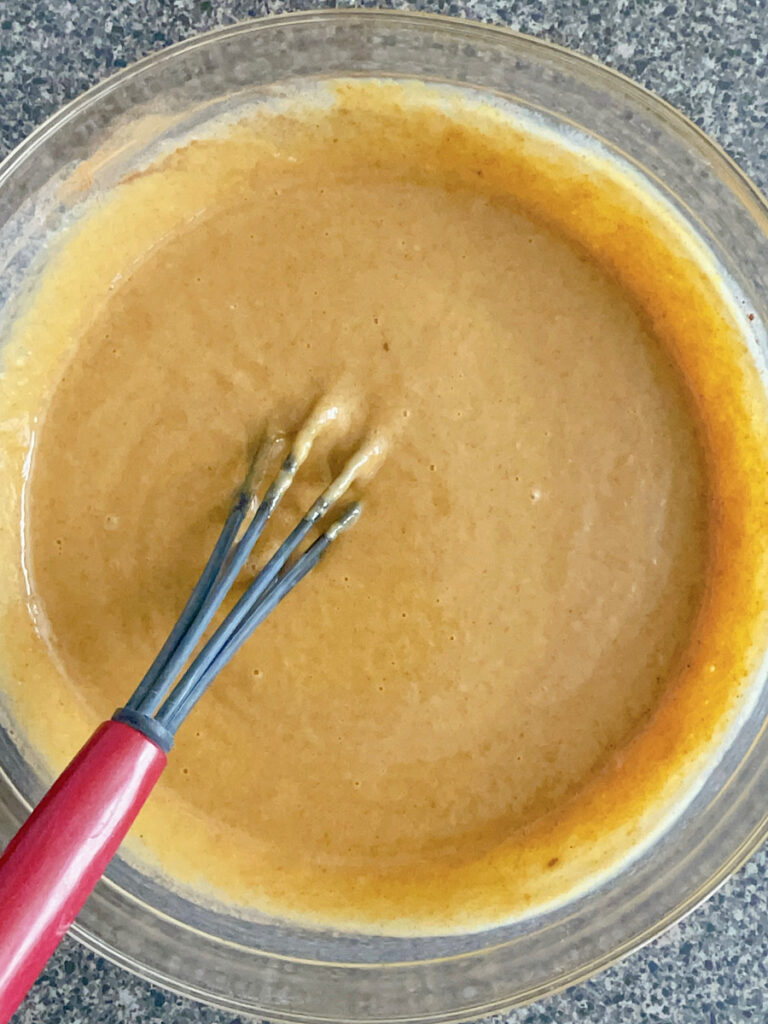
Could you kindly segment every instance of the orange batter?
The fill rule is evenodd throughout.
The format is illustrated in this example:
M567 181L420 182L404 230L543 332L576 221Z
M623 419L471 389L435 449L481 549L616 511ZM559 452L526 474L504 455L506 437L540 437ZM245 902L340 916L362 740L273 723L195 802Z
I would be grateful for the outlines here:
M0 388L6 480L20 481L22 459L31 450L22 529L6 530L4 562L26 570L7 572L3 658L14 712L32 744L58 769L96 723L124 703L176 618L212 545L251 448L266 422L293 431L321 395L342 387L351 411L346 435L319 443L280 512L273 537L286 532L364 434L374 428L389 439L388 459L365 491L366 514L329 557L274 614L221 676L179 737L165 777L134 832L135 852L183 887L283 917L398 932L472 928L508 919L588 884L654 832L684 797L739 709L764 632L765 546L765 404L737 316L711 261L673 218L614 164L512 123L501 112L417 87L338 82L332 105L311 95L260 113L178 150L119 186L64 239L11 343L27 354L10 361ZM18 523L20 492L6 481L3 515Z

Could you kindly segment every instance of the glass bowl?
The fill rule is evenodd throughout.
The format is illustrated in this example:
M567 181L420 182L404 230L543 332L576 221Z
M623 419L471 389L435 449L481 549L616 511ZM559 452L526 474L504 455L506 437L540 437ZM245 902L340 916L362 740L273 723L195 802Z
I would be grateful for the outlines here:
M643 173L704 239L764 323L768 322L764 281L768 258L768 208L758 192L722 151L676 111L624 77L561 48L505 30L435 16L346 10L298 14L240 25L204 35L147 58L86 93L34 132L0 167L0 337L27 282L30 263L39 258L70 211L60 185L78 165L89 160L91 191L114 182L140 163L151 143L184 135L210 117L257 96L266 85L342 75L411 78L457 85L505 99L548 120L595 138ZM765 795L768 790L768 689L762 672L755 705L690 804L657 842L610 880L563 907L513 925L464 936L403 939L351 935L269 923L254 923L205 908L173 893L120 858L114 861L72 930L92 950L153 983L237 1013L296 1022L459 1021L508 1009L582 980L658 934L712 892L760 843L768 830ZM24 749L6 712L0 721L0 841L7 840L46 786L45 772ZM148 113L150 130L133 137L124 128Z

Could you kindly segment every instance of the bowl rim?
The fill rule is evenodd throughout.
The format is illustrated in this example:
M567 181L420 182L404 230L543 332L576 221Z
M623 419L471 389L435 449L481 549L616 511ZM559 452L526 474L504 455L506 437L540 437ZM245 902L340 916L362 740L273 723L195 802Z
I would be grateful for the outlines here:
M555 55L567 66L578 68L594 78L614 83L614 88L665 117L673 130L710 161L714 156L730 175L728 185L768 236L768 199L722 145L670 102L622 72L597 59L551 41L502 25L430 12L376 8L350 7L312 9L243 19L229 25L212 28L153 51L91 85L46 118L0 160L0 191L21 162L29 158L35 150L76 116L150 68L174 61L179 55L208 45L211 40L224 40L243 34L271 31L282 24L366 20L390 24L430 24L448 34L512 40L527 53ZM573 966L539 995L534 994L524 1003L500 1000L462 1008L459 1014L445 1015L444 1020L475 1019L490 1013L499 1013L554 995L586 980L648 944L711 897L740 868L768 837L768 812L763 819L721 865L718 871L652 925L587 964ZM179 981L134 960L95 935L88 928L75 922L67 933L91 951L146 982L207 1005L248 1016L259 1013L246 1004L239 1004L237 997L223 998ZM501 941L472 951L418 960L419 965L478 957L507 944ZM369 964L335 962L335 966L371 972L397 965L392 961ZM275 1022L323 1019L314 1014L289 1014L269 1013ZM302 963L306 959L271 953L275 958ZM15 788L0 766L2 781ZM27 802L16 789L16 796L31 810Z
M153 51L95 83L68 101L39 124L0 161L0 188L16 163L81 110L154 65L172 61L177 55L206 45L211 38L224 39L244 33L264 31L280 23L297 23L321 20L348 20L361 18L391 22L413 22L432 23L449 32L466 31L474 35L512 37L530 49L556 53L566 62L587 67L592 72L610 77L626 91L641 97L648 105L663 109L670 119L692 134L699 149L713 151L726 163L758 210L768 217L768 199L729 153L688 116L671 103L631 77L596 58L571 49L563 45L507 26L432 12L355 7L351 8L327 8L271 14L239 20L233 24L206 30Z

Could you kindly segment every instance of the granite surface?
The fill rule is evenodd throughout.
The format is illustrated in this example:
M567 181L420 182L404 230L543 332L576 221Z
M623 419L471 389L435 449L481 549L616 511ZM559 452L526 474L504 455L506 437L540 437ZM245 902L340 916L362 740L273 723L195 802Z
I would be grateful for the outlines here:
M500 23L569 46L623 71L680 108L723 145L764 191L768 189L768 0L538 0L397 0L383 5L432 11ZM508 1016L508 1024L568 1024L585 1021L606 1024L732 1024L768 1022L768 858L764 849L702 907L653 943L591 981ZM328 5L301 0L0 0L0 157L57 108L96 81L145 54L203 30L246 18ZM116 968L66 939L14 1020L16 1024L236 1024L239 1019L163 992Z

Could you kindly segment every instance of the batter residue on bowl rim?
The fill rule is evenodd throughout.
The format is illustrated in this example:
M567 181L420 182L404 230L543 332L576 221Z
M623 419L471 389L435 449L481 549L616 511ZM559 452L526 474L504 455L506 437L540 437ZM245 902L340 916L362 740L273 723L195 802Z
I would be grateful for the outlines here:
M691 787L745 700L766 624L766 401L735 308L706 252L662 204L610 159L512 122L501 110L424 86L355 81L263 107L128 177L68 232L17 327L2 380L3 664L10 704L30 743L58 771L96 724L125 701L178 614L219 529L228 501L267 418L290 432L322 394L341 387L349 406L347 431L322 439L277 518L271 539L286 531L362 437L374 429L389 438L389 457L365 490L366 512L353 533L270 619L222 675L179 737L166 775L133 832L134 851L183 887L284 918L396 933L466 930L506 921L583 889L655 832Z

